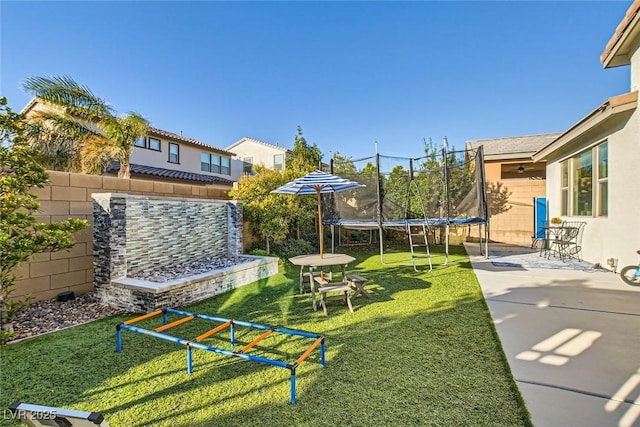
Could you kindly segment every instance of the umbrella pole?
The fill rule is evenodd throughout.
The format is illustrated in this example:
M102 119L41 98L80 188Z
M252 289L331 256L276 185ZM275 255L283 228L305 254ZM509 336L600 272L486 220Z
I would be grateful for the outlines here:
M319 240L320 258L323 258L323 229L322 218L321 199L321 195L320 190L317 190L317 200L318 210Z

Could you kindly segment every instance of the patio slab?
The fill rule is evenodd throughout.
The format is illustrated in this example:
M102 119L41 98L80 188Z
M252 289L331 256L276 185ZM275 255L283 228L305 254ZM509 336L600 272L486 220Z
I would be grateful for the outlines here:
M576 270L553 264L556 260L541 261L539 255L523 248L494 247L488 260L480 255L478 245L465 244L490 311L514 377L536 426L640 426L640 288L628 286L616 274L591 268L587 263ZM511 262L518 257L522 262Z

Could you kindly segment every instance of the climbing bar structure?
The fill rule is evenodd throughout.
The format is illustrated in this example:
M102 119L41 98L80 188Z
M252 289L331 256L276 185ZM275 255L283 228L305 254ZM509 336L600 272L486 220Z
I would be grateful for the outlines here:
M324 336L309 332L284 328L268 326L250 322L187 312L180 310L166 308L133 318L117 325L116 330L116 349L118 353L122 352L122 331L127 330L187 346L187 373L191 374L193 370L192 349L197 348L225 356L256 362L287 369L290 371L290 404L296 404L296 370L319 345L320 349L320 362L323 368L325 364L325 353ZM274 333L282 334L312 339L313 341L295 361L289 363L256 355L245 353ZM178 337L163 332L195 319L200 319L220 323L215 327L200 334L191 340ZM237 327L242 327L263 330L264 332L239 350L235 350L236 342L236 331ZM229 328L231 350L201 343L205 340ZM132 324L162 315L162 325L151 329L141 328ZM169 323L169 315L183 316Z

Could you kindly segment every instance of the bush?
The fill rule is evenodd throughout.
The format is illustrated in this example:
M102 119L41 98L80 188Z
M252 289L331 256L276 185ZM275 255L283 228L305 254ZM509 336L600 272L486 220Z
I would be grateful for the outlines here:
M257 248L256 249L252 249L249 253L249 255L260 256L270 256L270 255L266 250Z
M272 245L272 252L281 258L286 259L299 255L310 254L316 252L316 248L309 241L301 239L290 239L292 240L287 240L282 243Z

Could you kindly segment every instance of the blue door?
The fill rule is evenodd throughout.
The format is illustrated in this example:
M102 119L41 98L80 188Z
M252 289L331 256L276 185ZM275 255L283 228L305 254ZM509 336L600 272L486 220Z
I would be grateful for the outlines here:
M546 226L548 222L547 211L547 201L546 197L534 197L534 229L535 237L539 239L545 239L545 231L542 227Z

